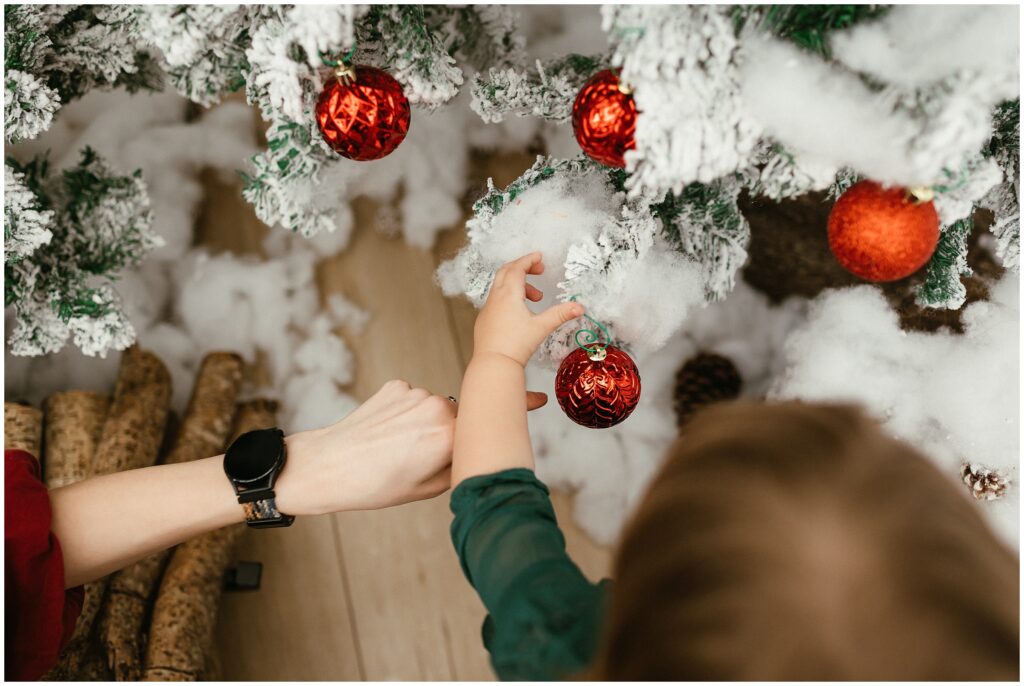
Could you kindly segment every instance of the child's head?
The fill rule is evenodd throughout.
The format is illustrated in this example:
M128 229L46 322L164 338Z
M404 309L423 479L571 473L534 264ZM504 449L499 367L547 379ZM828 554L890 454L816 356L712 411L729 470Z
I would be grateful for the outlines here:
M1018 564L1015 556L998 542L966 495L911 448L884 435L875 424L850 407L738 403L711 408L690 423L624 534L616 565L611 618L597 670L604 679L1018 679Z

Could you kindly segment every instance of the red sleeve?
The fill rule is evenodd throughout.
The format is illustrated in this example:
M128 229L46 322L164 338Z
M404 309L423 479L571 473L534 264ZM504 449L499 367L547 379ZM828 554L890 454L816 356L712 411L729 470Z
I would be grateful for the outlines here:
M65 591L63 560L59 542L51 531L51 511L48 491L39 478L38 464L30 453L20 450L5 450L5 680L37 680L56 663L63 646L70 637L81 609L83 594L82 586Z

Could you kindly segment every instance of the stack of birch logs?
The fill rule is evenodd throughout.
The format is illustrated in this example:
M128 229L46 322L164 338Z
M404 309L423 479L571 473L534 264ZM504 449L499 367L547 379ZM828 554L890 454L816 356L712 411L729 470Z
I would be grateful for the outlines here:
M275 425L276 403L262 399L238 402L244 363L235 353L211 352L202 361L185 415L177 423L169 411L172 384L166 368L156 356L135 346L124 353L112 397L85 391L60 392L48 397L42 410L24 405L4 402L5 448L22 448L41 458L44 478L49 489L64 487L85 478L157 464L182 462L218 455L239 433ZM213 637L223 580L245 525L234 525L199 537L135 563L103 579L86 584L82 611L73 635L55 667L43 678L47 680L117 680L178 681L217 679Z

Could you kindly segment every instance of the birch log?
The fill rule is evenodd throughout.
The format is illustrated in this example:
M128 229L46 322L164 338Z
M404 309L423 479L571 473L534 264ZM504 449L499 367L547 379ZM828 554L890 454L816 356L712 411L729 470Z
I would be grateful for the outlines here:
M233 559L235 546L246 529L245 525L238 524L205 534L180 545L175 549L162 580L154 608L146 656L143 681L196 681L203 674L213 637L225 573ZM252 430L274 426L276 403L266 400L255 400L240 404L237 413L234 436Z
M40 410L31 406L19 403L4 402L4 448L25 450L30 453L38 460L40 456L40 448L42 433L42 422L43 416Z
M167 550L145 558L112 575L100 619L100 635L110 667L117 681L138 681L141 676L145 637L144 621L151 606L152 596L171 551ZM234 353L217 352L208 354L200 367L190 401L173 446L164 463L179 463L213 456L223 452L232 427L238 393L242 379L243 361Z
M153 354L134 346L123 353L113 398L96 450L90 477L153 465L157 459L167 418L171 393L171 383L169 373L161 361ZM72 636L62 653L59 662L44 678L51 680L75 680L79 678L91 650L95 650L98 642L92 629L107 587L107 578L86 584L83 606Z
M103 394L86 391L67 391L53 394L44 402L45 432L43 471L47 488L52 489L71 484L86 478L91 472L93 460L110 404L110 398Z

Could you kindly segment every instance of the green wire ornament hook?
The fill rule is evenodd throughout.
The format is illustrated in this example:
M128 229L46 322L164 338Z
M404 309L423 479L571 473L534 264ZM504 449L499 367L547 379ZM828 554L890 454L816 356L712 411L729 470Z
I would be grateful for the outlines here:
M604 335L605 343L599 343L600 336L597 331L593 329L583 328L577 331L574 336L575 341L578 347L586 352L591 359L595 361L599 361L607 355L606 348L614 342L607 329L603 324L586 313L584 313L584 317L596 325ZM568 299L572 302L576 302L581 294L575 294Z
M354 67L351 63L352 58L356 50L355 45L345 56L338 60L333 59L321 51L320 56L321 60L325 66L332 67L336 78L343 84L350 85L356 81L356 72Z
M326 66L336 68L350 63L357 48L354 47L343 57L337 60L331 58L320 50L320 56L322 63Z

